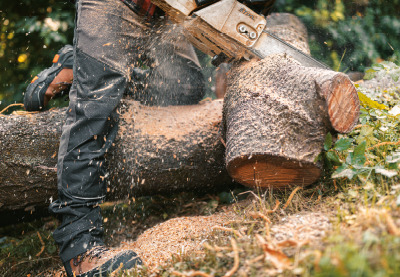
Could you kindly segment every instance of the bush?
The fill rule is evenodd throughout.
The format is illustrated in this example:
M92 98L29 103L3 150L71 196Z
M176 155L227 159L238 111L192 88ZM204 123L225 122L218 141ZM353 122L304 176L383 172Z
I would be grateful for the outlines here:
M0 104L0 110L11 103L22 102L23 98L23 93L32 77L49 66L57 50L67 43L72 43L73 36L74 16L74 5L67 1L43 0L27 0L25 1L4 1L0 2Z
M379 62L383 60L398 61L400 56L400 40L398 35L400 32L400 17L397 11L400 9L400 1L366 0L345 1L341 0L324 0L310 1L278 0L276 4L276 10L282 12L290 12L295 14L300 17L307 26L311 40L310 43L312 55L330 65L334 70L343 71L362 71L375 62Z

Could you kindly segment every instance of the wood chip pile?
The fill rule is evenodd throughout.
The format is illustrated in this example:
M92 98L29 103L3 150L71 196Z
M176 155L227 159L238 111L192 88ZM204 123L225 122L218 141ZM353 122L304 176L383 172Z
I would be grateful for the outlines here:
M276 241L281 241L293 238L300 240L308 240L312 243L318 241L324 237L328 231L332 229L332 225L329 219L329 214L324 213L312 212L301 212L301 213L293 215L288 216L281 219L279 224L275 224L271 226L271 234Z
M133 249L141 257L148 268L151 271L164 264L175 254L179 255L196 251L201 249L203 243L213 234L214 226L223 226L238 217L233 211L219 213L208 216L201 216L183 217L171 219L145 231L136 241L131 244L125 245L124 248Z

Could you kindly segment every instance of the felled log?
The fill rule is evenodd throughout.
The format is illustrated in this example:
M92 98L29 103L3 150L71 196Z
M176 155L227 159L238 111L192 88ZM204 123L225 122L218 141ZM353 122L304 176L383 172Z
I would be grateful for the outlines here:
M223 159L224 149L220 139L220 125L222 114L222 101L218 100L197 105L185 106L155 107L144 106L135 101L125 100L121 106L121 116L120 127L117 139L107 158L110 173L107 179L110 199L120 199L131 196L173 192L179 190L191 190L213 188L231 183L231 179L226 172ZM0 116L0 212L24 209L28 211L47 206L51 200L57 198L56 168L59 141L65 109L61 109L34 114Z
M288 57L270 57L260 62L252 62L236 65L229 77L228 92L226 97L224 127L227 142L226 165L230 174L238 181L251 186L256 184L265 186L266 176L276 177L277 181L266 183L279 185L308 184L320 175L320 167L313 159L321 150L321 144L328 130L343 125L341 119L332 124L334 117L347 119L352 113L341 118L342 112L328 112L330 101L339 109L347 94L337 97L335 84L348 81L342 74L336 73L335 78L329 77L332 72L320 74L323 81L317 82L311 77L315 69L303 69ZM231 180L225 168L223 144L220 139L220 126L222 115L222 101L216 101L199 105L167 107L145 107L134 101L126 101L121 107L120 129L115 145L107 157L110 173L107 178L110 199L129 197L133 195L163 193L181 190L205 189L230 184ZM51 200L57 198L56 171L57 154L64 109L36 114L0 116L0 212L23 209L28 210L47 206ZM308 48L305 28L294 15L271 15L268 19L270 31L307 52ZM305 78L297 77L296 72ZM285 179L284 175L293 176Z
M227 147L226 152L226 162L228 173L238 182L253 187L271 187L278 188L290 186L302 186L312 184L320 177L322 165L315 161L322 150L327 132L349 132L358 121L359 111L359 100L355 87L345 74L319 68L304 67L285 53L269 56L260 61L255 60L245 63L237 63L230 72L228 79L228 88L224 102L224 128ZM305 31L301 29L301 24L295 16L272 15L267 22L275 22L274 27L270 30L305 52L309 52Z

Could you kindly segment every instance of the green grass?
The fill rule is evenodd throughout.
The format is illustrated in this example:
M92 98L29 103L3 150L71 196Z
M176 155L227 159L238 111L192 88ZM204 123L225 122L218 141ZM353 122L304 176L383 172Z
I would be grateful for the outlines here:
M5 227L1 228L1 232L3 235L0 242L0 276L27 276L31 272L38 272L43 271L49 267L53 267L54 263L58 263L57 251L58 251L54 241L51 236L51 226L55 226L55 220L47 218L34 221L27 224L20 224L14 225L10 228Z

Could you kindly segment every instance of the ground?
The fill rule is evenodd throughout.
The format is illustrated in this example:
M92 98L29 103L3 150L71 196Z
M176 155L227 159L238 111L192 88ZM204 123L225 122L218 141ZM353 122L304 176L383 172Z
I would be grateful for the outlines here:
M128 273L124 276L222 276L234 268L234 276L313 276L319 270L324 277L327 270L333 274L329 276L347 276L354 270L360 270L360 275L353 276L373 276L365 273L391 270L394 275L400 272L398 266L400 248L399 231L396 226L400 226L400 215L397 208L388 211L388 204L396 198L389 193L390 197L369 209L360 202L363 195L355 195L353 191L345 192L340 187L335 190L334 185L326 188L322 186L298 190L291 195L287 192L260 194L248 192L243 188L234 192L236 200L226 192L201 198L191 195L188 202L188 194L181 194L171 198L157 197L140 199L138 205L143 207L146 212L140 215L129 202L109 203L104 204L107 239L108 244L117 247L135 249L144 259L147 266L141 271ZM13 248L2 242L2 250L8 249L16 259L5 259L3 251L2 262L4 266L2 272L3 276L65 276L48 232L54 228L54 220L49 218L40 221L43 225L20 227L28 229L17 243L10 238L6 239ZM235 250L239 256L237 269L235 269ZM196 271L209 275L195 275Z

